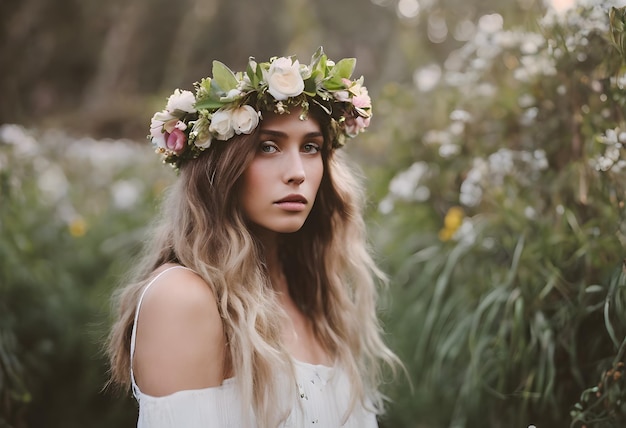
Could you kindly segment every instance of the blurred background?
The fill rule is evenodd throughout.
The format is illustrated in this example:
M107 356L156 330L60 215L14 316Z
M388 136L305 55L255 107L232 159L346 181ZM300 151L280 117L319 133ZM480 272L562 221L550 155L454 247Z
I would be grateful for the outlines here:
M136 421L136 406L129 394L103 391L107 376L102 344L111 320L110 297L138 250L164 189L176 175L162 166L146 139L149 121L176 87L187 89L210 72L212 59L219 59L235 70L242 69L250 55L265 61L271 56L296 54L304 64L319 45L332 58L357 57L356 76L363 74L375 104L372 127L346 148L366 179L370 202L367 213L372 246L391 283L383 292L380 310L390 344L406 364L408 376L389 381L384 388L391 400L388 412L380 421L381 428L564 427L626 427L626 387L624 373L626 325L626 284L623 271L626 234L626 121L624 115L626 96L624 13L618 1L514 0L266 0L253 3L240 0L53 0L6 0L0 3L0 332L0 427L131 427Z

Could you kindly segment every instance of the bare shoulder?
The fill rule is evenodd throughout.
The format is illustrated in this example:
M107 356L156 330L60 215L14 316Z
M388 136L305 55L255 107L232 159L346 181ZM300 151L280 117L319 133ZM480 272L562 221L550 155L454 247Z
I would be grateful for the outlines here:
M142 312L145 306L165 305L162 309L169 309L171 310L182 309L188 310L196 308L202 312L206 312L210 309L217 311L217 303L211 287L205 282L203 278L191 270L183 268L171 269L165 269L161 268L154 273L159 276L147 291L142 304Z
M210 286L197 274L187 269L171 269L161 274L146 292L140 309L137 328L136 346L133 362L135 378L142 392L150 395L161 396L182 390L199 389L220 385L224 377L223 371L226 341L216 299Z

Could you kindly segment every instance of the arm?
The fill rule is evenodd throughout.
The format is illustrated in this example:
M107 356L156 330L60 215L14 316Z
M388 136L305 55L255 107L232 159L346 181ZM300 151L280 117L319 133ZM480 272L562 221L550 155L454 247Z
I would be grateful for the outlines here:
M216 299L211 289L201 277L186 269L173 269L160 277L147 291L140 309L138 321L135 354L132 362L136 381L142 393L154 396L164 396L180 391L201 389L220 385L224 378L224 368L226 345L222 322L218 309Z

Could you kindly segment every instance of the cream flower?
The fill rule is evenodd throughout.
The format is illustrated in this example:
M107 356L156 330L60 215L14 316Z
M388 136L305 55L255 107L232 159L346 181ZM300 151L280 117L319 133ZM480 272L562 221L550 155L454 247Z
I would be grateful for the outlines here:
M165 128L174 127L177 122L178 122L178 118L174 116L167 111L166 110L155 113L151 120L150 130L150 134L152 138L152 142L158 147L163 148L167 148L166 139L164 132Z
M177 110L190 113L195 113L196 111L194 105L196 101L194 94L192 92L185 90L176 89L172 95L168 99L166 107L166 110L170 112L174 112Z
M252 133L257 126L259 122L259 114L254 108L249 105L244 105L239 108L234 110L233 110L231 118L232 120L232 125L236 134L248 134Z
M228 110L220 109L213 114L211 119L211 123L209 127L209 131L219 140L223 140L224 141L230 139L234 135L235 131L232 125L232 110Z
M194 145L202 149L207 149L211 146L212 140L212 139L210 136L203 140L196 139L194 143Z
M304 82L300 73L300 65L298 60L293 62L288 58L282 57L274 60L271 64L268 71L264 73L268 86L268 91L277 101L285 100L291 97L295 97L301 94L304 89Z
M209 130L210 122L205 116L201 116L198 120L190 122L188 126L192 126L190 133L190 138L195 146L199 148L204 150L209 148L212 142L212 136Z

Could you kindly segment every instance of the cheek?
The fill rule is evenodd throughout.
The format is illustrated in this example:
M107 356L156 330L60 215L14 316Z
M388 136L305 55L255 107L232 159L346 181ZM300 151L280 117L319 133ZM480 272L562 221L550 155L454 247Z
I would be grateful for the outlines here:
M316 188L316 192L319 188L324 172L324 164L322 159L321 158L316 162L314 164L311 173L310 173Z
M243 194L254 194L260 187L264 181L262 179L265 173L260 163L253 161L249 165L245 171L242 176L243 182Z
M248 216L256 203L256 197L262 193L262 188L263 182L262 177L263 173L253 161L248 167L243 174L241 178L241 186L239 194L240 205Z

